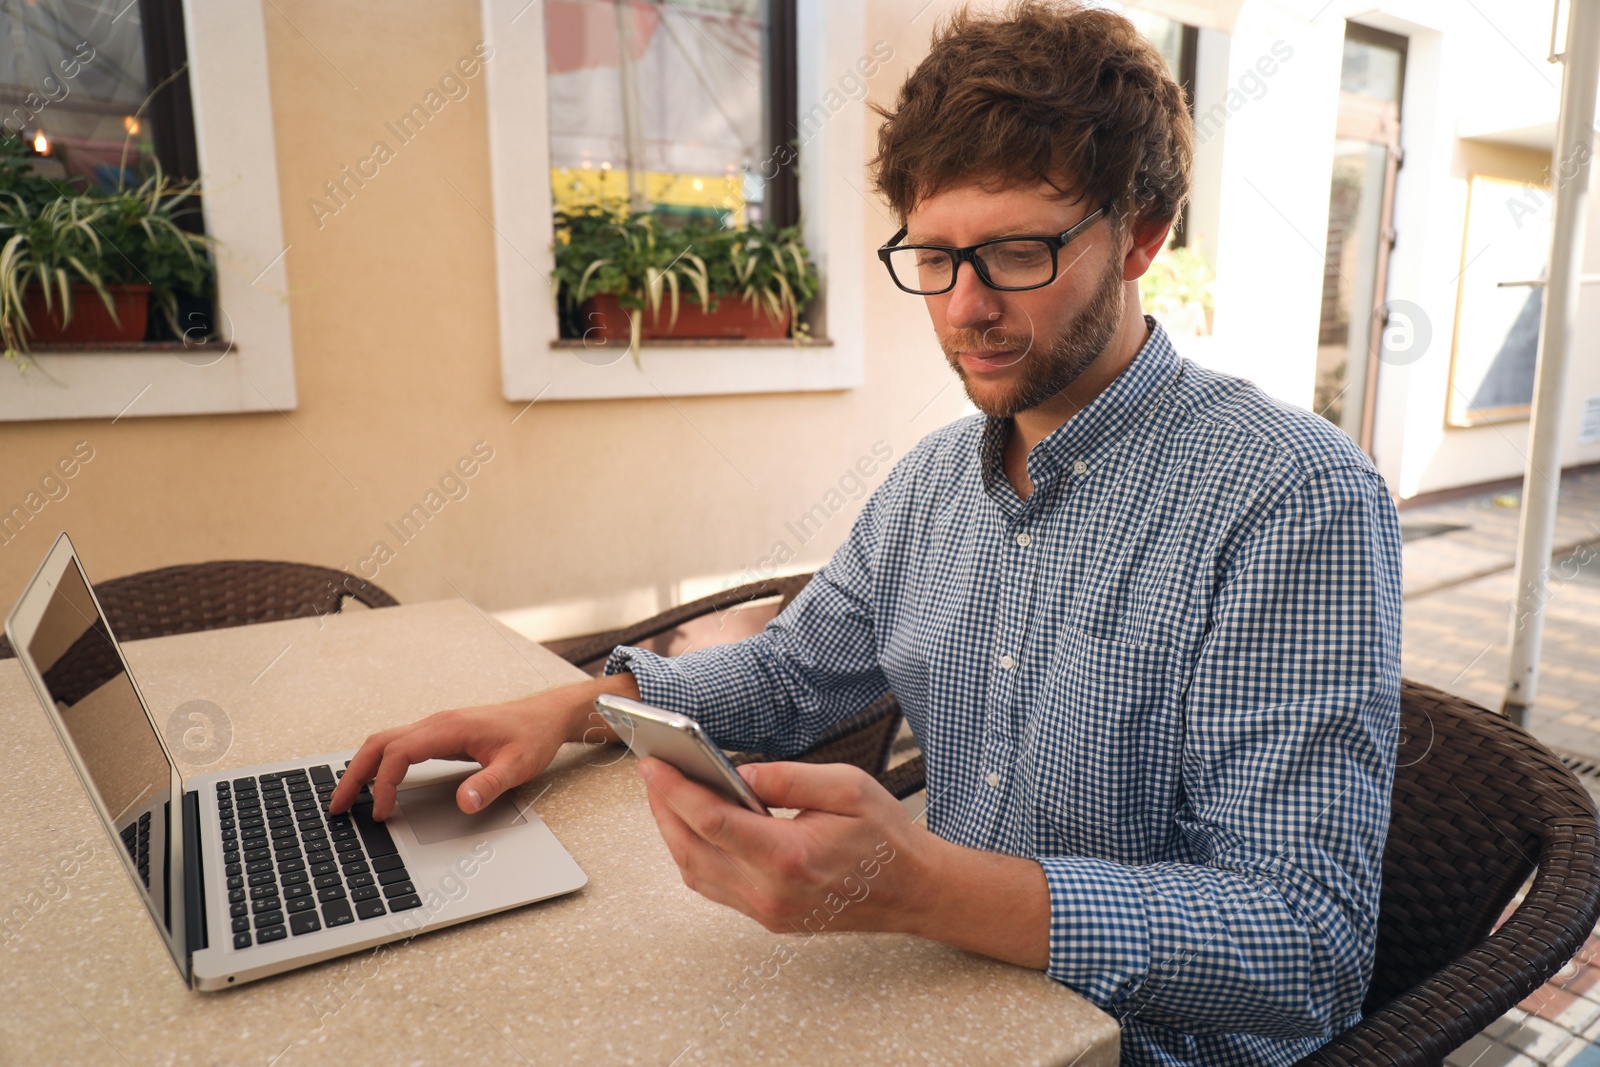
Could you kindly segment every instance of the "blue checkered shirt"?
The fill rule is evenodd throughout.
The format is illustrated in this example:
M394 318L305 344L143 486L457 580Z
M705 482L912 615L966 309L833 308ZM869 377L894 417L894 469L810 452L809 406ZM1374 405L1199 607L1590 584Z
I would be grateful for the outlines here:
M892 469L829 564L759 636L669 659L624 646L606 668L633 671L645 700L692 714L724 748L791 755L893 688L927 761L928 828L960 845L1037 859L1047 876L1051 908L1049 974L1121 1019L1125 1064L1290 1064L1357 1020L1371 969L1398 723L1401 601L1400 539L1396 512L1380 475L1350 439L1322 418L1271 399L1250 383L1181 359L1153 318L1151 335L1127 370L1027 457L1033 494L1021 500L1001 469L1008 423L975 416L934 431Z

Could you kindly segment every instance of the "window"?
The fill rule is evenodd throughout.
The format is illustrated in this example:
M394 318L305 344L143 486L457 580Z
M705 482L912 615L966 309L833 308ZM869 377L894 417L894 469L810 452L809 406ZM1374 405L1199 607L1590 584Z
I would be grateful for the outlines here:
M177 0L138 0L120 7L81 0L0 0L5 29L0 31L0 131L32 147L34 173L103 192L136 186L158 168L176 184L199 177L181 7ZM194 336L210 336L215 313L207 293L179 294L178 322ZM178 343L164 316L150 315L145 341ZM203 216L197 205L176 215L175 222L192 232L205 233Z
M647 0L550 0L543 6L552 195L560 242L572 239L571 219L597 211L650 215L660 236L687 227L701 233L795 224L798 217L796 170L799 128L794 113L794 0L688 0L664 4ZM590 315L563 291L559 336L573 341L592 337ZM588 260L616 258L597 251L583 253ZM696 247L693 236L684 242L685 250ZM729 329L750 336L749 327ZM706 268L716 277L718 264Z
M793 5L781 0L686 0L669 4L607 0L550 0L544 5L552 191L557 209L600 201L627 203L635 210L745 224L768 222L790 226L798 216L793 187L795 169L789 155L774 152L794 127Z
M84 0L0 0L0 126L14 131L20 121L35 138L42 127L47 147L57 133L64 152L43 158L97 180L148 167L154 160L179 181L198 176L204 183L204 229L218 242L216 285L218 330L225 343L197 349L35 351L40 373L21 374L13 364L0 362L0 421L98 417L107 418L281 410L296 404L285 261L292 254L283 236L264 27L264 6L154 0L121 0L98 7ZM61 65L86 38L96 57ZM100 147L115 140L114 155Z
M554 0L531 6L524 0L483 0L484 32L494 58L486 67L492 183L494 225L503 391L510 401L702 395L845 389L860 384L862 369L868 191L864 183L865 96L895 52L886 41L865 41L863 6L853 0L816 0L803 5L781 0L610 1ZM621 345L595 351L577 338L562 339L552 290L557 182L587 173L617 196L644 195L648 207L661 213L742 212L747 221L794 222L819 272L821 288L805 316L812 340L646 341L637 364ZM634 112L631 151L622 111L623 53L638 59L629 77L643 78L634 98L652 102L668 84L685 94L654 111ZM575 124L554 97L585 107L578 79L562 81L564 74L591 80L592 95L611 100L608 120L594 102L594 131ZM651 114L664 122L693 123L698 144L652 145ZM740 103L708 117L715 75L736 85ZM794 166L773 167L769 144L798 147ZM558 58L546 37L556 32L567 42ZM640 161L631 191L626 176L628 158ZM726 182L730 162L739 182Z

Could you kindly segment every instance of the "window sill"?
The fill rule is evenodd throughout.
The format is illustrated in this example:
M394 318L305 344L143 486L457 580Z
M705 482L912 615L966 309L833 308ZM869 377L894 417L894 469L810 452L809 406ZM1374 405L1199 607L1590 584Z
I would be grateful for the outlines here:
M213 362L220 357L216 354L234 350L234 345L229 341L217 339L197 345L176 341L149 342L145 341L112 341L89 344L48 343L31 346L33 354L46 356L71 354L134 353L163 353L170 354L189 353L186 360L196 364Z
M642 340L641 349L662 348L695 349L700 348L800 348L829 347L834 344L830 338L789 339L702 338L664 338ZM551 349L611 349L610 345L596 346L580 339L557 338L550 342ZM626 352L625 345L621 351Z
M663 339L642 342L637 364L625 344L593 345L574 339L550 339L544 344L545 351L536 357L531 353L507 365L507 400L612 399L846 390L860 385L861 368L859 346L822 338L798 341L791 339Z
M111 418L274 411L293 405L292 380L285 381L285 360L243 356L237 347L208 349L174 344L131 342L119 345L36 347L27 367L0 360L0 422L84 418Z

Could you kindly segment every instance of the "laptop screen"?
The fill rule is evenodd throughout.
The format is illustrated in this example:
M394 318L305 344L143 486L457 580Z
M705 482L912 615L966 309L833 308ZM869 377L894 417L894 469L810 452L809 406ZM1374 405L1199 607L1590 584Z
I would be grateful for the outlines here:
M27 659L43 686L75 753L85 786L91 790L136 870L135 882L173 948L175 933L181 942L181 881L174 884L170 876L177 833L171 822L182 814L173 808L173 770L108 629L96 606L74 554L63 553L65 564L51 587L49 574L41 572L30 594L49 593L33 632L19 652Z

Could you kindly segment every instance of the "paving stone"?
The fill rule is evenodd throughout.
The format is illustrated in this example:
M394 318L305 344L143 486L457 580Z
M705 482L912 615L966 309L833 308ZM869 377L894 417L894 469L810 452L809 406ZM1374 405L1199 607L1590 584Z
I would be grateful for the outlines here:
M1445 1061L1448 1067L1538 1067L1535 1061L1481 1035L1473 1038L1449 1055Z
M1581 1039L1573 1042L1550 1060L1550 1067L1600 1067L1600 1046Z
M1499 1041L1504 1040L1506 1035L1520 1028L1530 1012L1519 1005L1491 1024L1482 1031L1484 1035Z
M1600 1016L1600 1004L1558 984L1558 980L1553 980L1519 1004L1520 1008L1573 1034L1580 1033Z
M1538 1062L1545 1062L1569 1043L1580 1039L1572 1032L1535 1015L1528 1015L1519 1025L1500 1036L1495 1040Z
M1551 980L1551 984L1569 992L1589 1000L1600 1007L1600 967L1575 960Z

